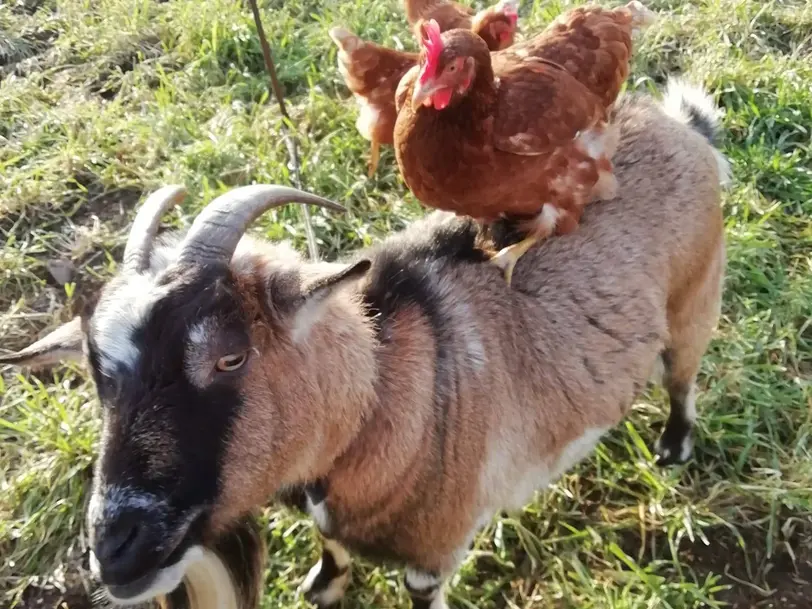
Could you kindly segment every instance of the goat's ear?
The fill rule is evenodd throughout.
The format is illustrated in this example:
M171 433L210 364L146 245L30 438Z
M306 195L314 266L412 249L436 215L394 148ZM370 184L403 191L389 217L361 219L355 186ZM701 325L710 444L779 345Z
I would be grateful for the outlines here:
M371 265L371 261L367 259L362 259L338 271L318 278L307 283L303 286L302 295L305 301L321 300L325 298L337 288L353 280L358 279L368 271Z
M325 304L336 290L352 281L360 279L369 269L372 261L362 259L339 270L311 280L303 285L298 299L298 304L295 308L292 335L294 342L299 342L307 337L312 327L318 322L325 310Z
M0 364L12 364L22 367L41 368L62 363L72 362L83 363L85 358L84 349L84 332L81 318L77 316L72 320L64 324L33 344L17 352L6 355L0 355Z

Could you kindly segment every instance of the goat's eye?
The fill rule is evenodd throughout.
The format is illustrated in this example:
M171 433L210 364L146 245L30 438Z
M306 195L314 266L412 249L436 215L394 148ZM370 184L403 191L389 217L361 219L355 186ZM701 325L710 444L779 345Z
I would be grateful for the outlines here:
M243 352L244 353L230 354L221 357L217 362L216 367L219 371L223 371L225 372L237 370L243 366L247 359L247 353Z

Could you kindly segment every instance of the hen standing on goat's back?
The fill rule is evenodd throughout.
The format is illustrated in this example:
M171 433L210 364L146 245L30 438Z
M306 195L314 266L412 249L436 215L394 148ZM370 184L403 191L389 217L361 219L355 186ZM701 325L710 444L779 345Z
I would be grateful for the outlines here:
M629 53L616 53L616 61L599 63L595 75L571 61L560 64L543 56L538 40L550 35L547 31L526 42L491 55L483 41L466 30L456 29L441 33L436 23L423 24L423 39L419 65L402 78L395 101L398 111L394 140L398 165L408 187L424 205L471 216L486 223L506 217L520 220L528 237L498 253L491 261L503 268L509 285L516 262L534 243L554 233L568 233L576 228L584 206L591 200L613 198L616 188L611 162L617 135L607 121L609 105L587 76L612 80L628 73ZM637 20L614 20L614 26L593 31L592 49L601 47L600 35L615 36L617 28L628 30L628 37ZM570 34L583 36L583 30L575 28Z

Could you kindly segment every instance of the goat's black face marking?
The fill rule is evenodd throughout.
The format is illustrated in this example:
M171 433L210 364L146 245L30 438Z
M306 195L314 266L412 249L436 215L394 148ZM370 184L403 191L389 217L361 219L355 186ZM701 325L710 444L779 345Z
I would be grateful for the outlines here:
M139 556L130 562L111 558L106 566L100 558L103 581L106 567L118 583L135 581L156 568L179 561L187 546L200 542L207 509L218 498L220 475L228 434L241 403L238 388L239 371L219 372L204 388L190 380L187 368L187 350L191 328L205 320L216 320L212 341L236 350L250 348L250 339L242 305L226 269L197 269L162 285L144 284L151 291L143 296L149 303L114 303L101 311L102 323L92 321L88 339L89 357L103 407L104 428L94 501L99 505L90 515L95 545L100 548L113 535L124 535L120 519L137 520L137 544L128 544L125 535L120 554L126 555L129 547ZM116 344L111 311L120 316L119 326L128 344L111 355L103 349ZM109 500L112 494L124 492L131 499L123 503Z

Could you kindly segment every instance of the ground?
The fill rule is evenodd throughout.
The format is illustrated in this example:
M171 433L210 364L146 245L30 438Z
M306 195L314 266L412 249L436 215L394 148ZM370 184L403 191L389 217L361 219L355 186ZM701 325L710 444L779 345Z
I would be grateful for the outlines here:
M648 1L663 16L638 46L630 88L657 91L668 73L680 73L706 85L724 110L724 151L731 159L736 184L724 197L729 262L722 319L700 376L698 458L682 468L656 468L649 449L664 418L666 400L656 388L641 397L626 424L613 432L589 460L565 476L519 514L498 518L482 533L453 586L450 599L456 608L586 608L779 607L789 609L812 606L812 147L812 5L803 0L764 2L752 0ZM6 0L0 6L0 327L1 349L19 349L44 331L92 307L99 285L114 271L133 210L146 193L167 181L186 183L191 197L167 218L168 225L187 225L197 209L226 187L256 181L290 183L278 109L267 97L267 81L249 8L234 0ZM78 368L60 368L38 376L3 370L0 389L0 606L86 608L83 512L98 432L98 415L91 385ZM354 129L356 110L338 73L327 30L338 22L378 42L413 47L398 0L349 1L292 0L259 3L300 139L305 187L347 204L348 215L313 212L320 251L325 259L378 240L423 213L399 180L391 148L384 151L377 177L366 179L366 143ZM265 514L269 554L264 606L305 607L294 592L318 554L311 523L270 507ZM357 572L345 607L408 606L397 571L364 564ZM298 207L268 213L254 229L270 238L288 238L304 251L305 237ZM568 3L524 1L520 11L524 36L539 29Z

